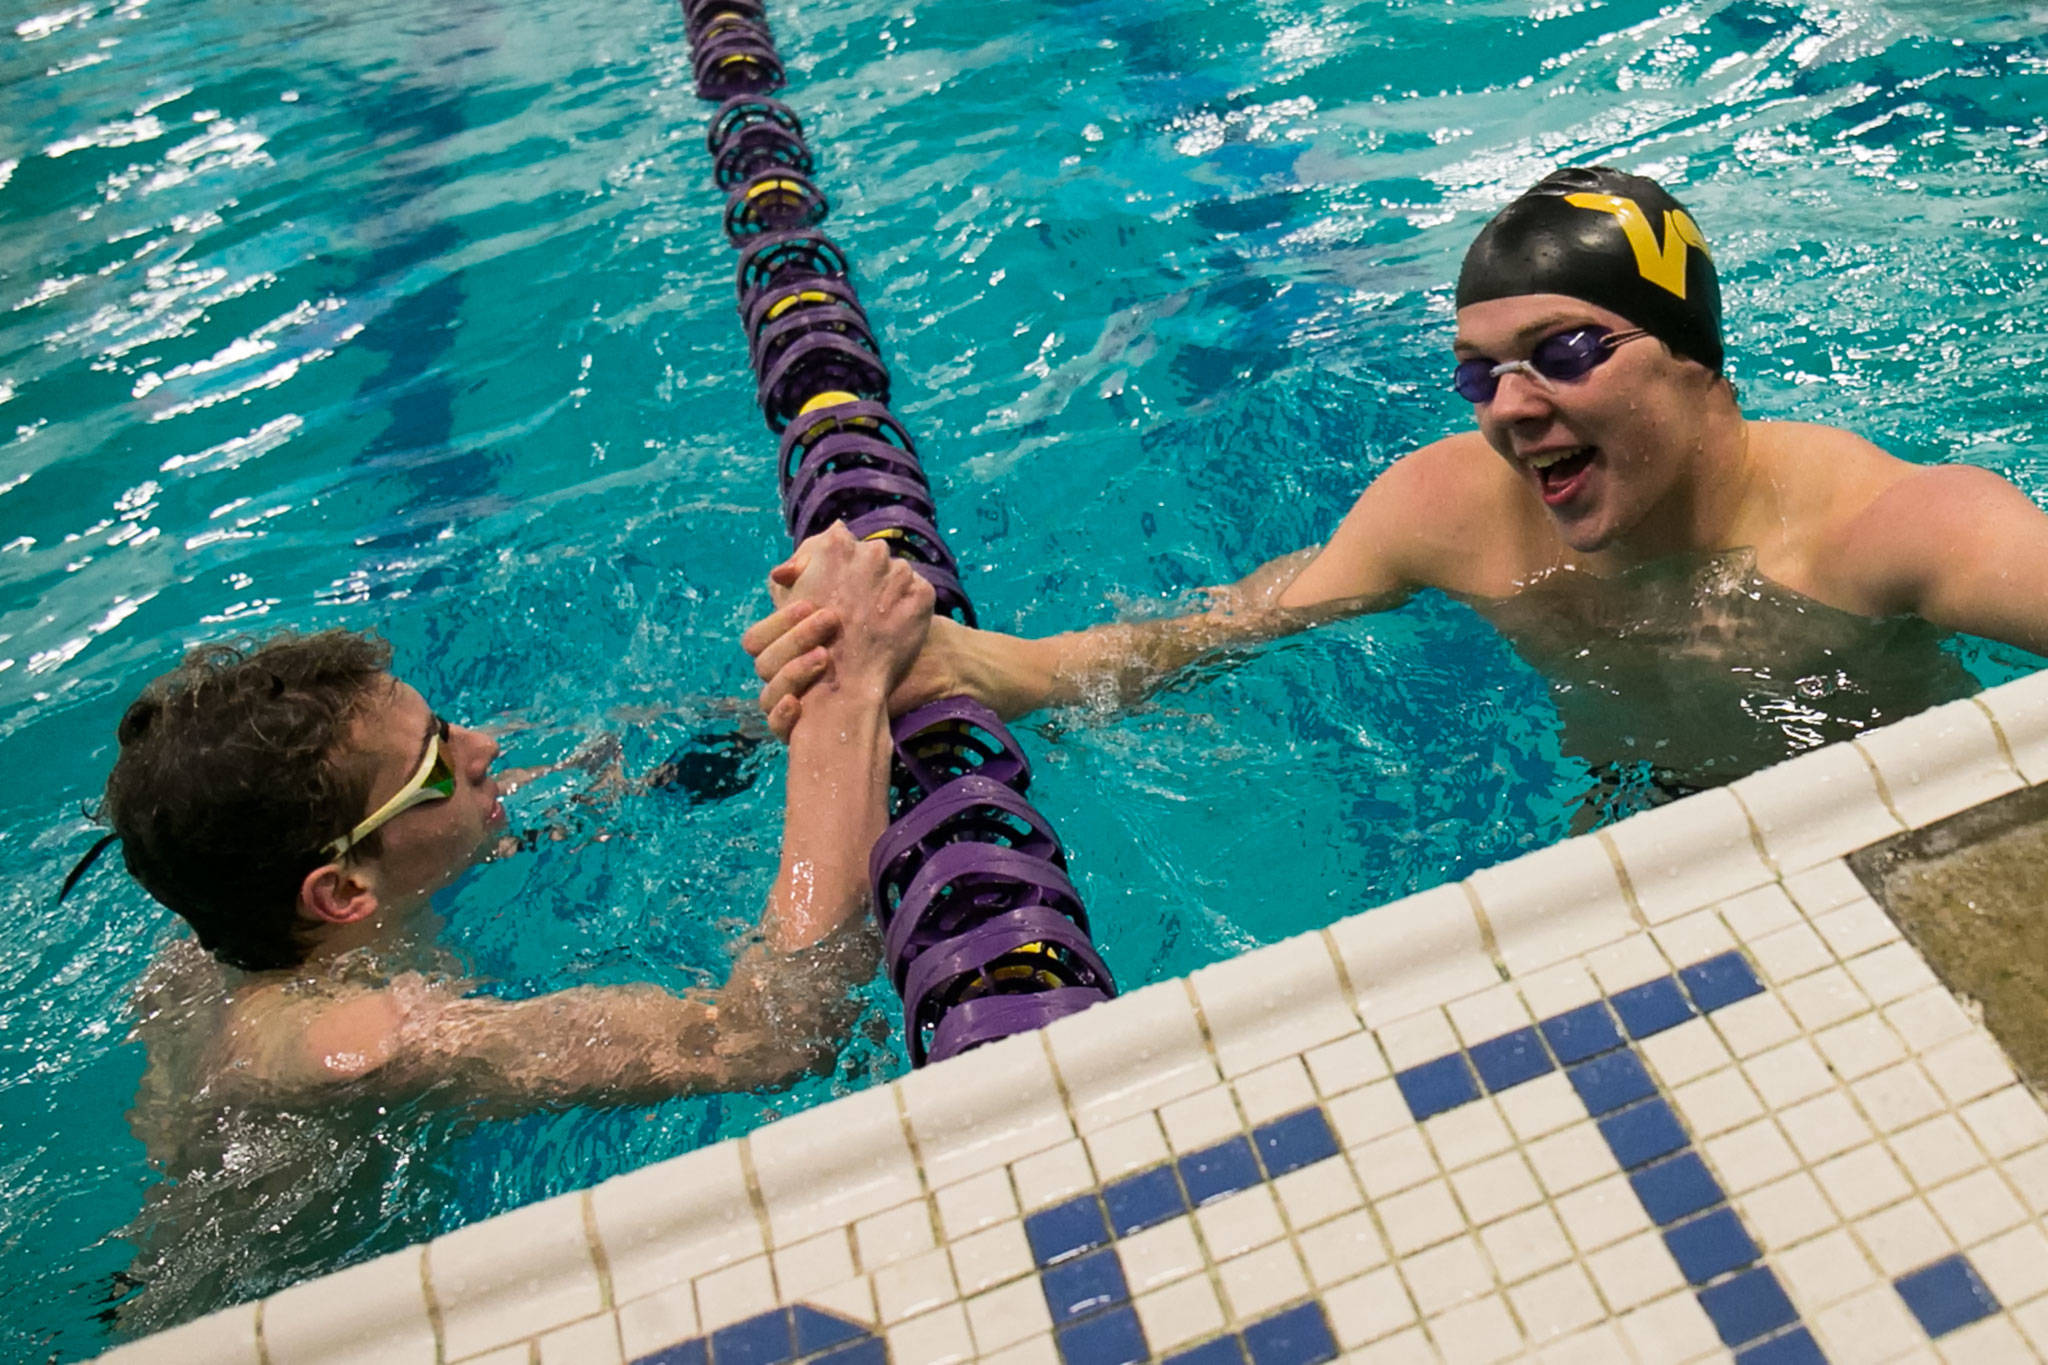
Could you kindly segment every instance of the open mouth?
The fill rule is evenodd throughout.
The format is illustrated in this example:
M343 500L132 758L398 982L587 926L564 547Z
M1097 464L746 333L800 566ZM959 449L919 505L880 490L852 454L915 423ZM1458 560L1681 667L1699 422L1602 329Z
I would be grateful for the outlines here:
M1577 491L1598 453L1597 447L1588 446L1544 452L1526 459L1525 463L1535 473L1541 497L1546 504L1553 505L1569 500Z

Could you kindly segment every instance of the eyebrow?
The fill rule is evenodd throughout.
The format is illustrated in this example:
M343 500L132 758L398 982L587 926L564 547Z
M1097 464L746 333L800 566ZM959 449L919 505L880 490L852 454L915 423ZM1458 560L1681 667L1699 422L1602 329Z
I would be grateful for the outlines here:
M411 771L417 771L420 765L425 759L428 749L438 734L443 723L439 715L430 709L425 733L414 759Z
M1570 310L1564 310L1546 316L1521 327L1511 334L1511 343L1517 347L1529 340L1574 325L1593 325L1591 318ZM1462 336L1455 336L1452 344L1454 352L1461 350L1483 355L1482 347Z

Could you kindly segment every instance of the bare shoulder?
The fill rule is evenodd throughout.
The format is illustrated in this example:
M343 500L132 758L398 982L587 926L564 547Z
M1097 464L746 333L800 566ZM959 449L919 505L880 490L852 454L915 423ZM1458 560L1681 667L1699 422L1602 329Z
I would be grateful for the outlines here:
M401 980L389 986L331 990L265 986L249 992L230 1006L225 1041L230 1063L259 1088L282 1093L316 1091L358 1081L388 1066L398 1057L417 1015L443 1005L447 993L422 982Z

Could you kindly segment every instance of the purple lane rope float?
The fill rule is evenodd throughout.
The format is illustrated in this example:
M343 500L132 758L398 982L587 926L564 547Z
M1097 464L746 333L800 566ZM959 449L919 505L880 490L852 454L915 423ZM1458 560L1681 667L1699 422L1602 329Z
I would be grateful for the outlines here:
M843 521L855 537L882 540L935 588L935 611L972 626L976 619L953 553L936 526L936 503L910 434L888 407L892 381L872 324L851 282L848 257L819 227L831 210L797 114L770 94L787 83L761 0L681 0L699 96L720 102L706 131L716 187L726 195L723 228L739 255L735 286L762 414L779 441L777 476L786 527L797 542ZM1026 799L1032 769L1012 735L991 710L968 697L949 697L913 710L892 723L891 824L871 851L870 874L889 978L903 1000L907 1049L915 1066L1041 1026L1115 996L1114 980L1091 942L1087 912L1067 872L1066 853L1048 821Z

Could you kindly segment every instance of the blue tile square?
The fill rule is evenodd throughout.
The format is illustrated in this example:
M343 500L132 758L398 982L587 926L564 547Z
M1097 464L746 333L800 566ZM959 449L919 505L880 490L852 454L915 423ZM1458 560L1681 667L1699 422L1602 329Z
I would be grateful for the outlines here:
M1667 1104L1662 1099L1653 1099L1598 1119L1599 1130L1624 1170L1631 1170L1686 1146L1686 1134Z
M1470 1055L1488 1091L1498 1092L1548 1073L1554 1067L1535 1029L1531 1026L1482 1042L1470 1048Z
M1827 1359L1805 1327L1801 1327L1743 1349L1734 1356L1738 1365L1828 1365Z
M1679 975L1699 1010L1705 1014L1761 992L1762 988L1754 972L1739 952L1733 950L1680 970Z
M1453 1053L1398 1073L1395 1079L1404 1098L1418 1122L1476 1099L1480 1094L1470 1068L1461 1054Z
M1243 1334L1245 1347L1254 1365L1318 1365L1336 1358L1337 1347L1319 1302L1312 1300L1245 1327Z
M889 1365L885 1342L881 1338L870 1336L865 1339L837 1349L813 1359L810 1365Z
M1630 1179L1637 1196L1654 1223L1663 1227L1724 1200L1723 1191L1697 1154L1687 1150L1676 1157L1637 1170Z
M1580 1061L1620 1046L1624 1041L1605 1003L1598 1001L1543 1021L1539 1027L1560 1061L1566 1064Z
M796 1357L790 1315L786 1308L778 1308L723 1328L710 1335L712 1365L782 1365Z
M1228 1334L1166 1358L1164 1365L1245 1365L1245 1358L1238 1335Z
M1057 1329L1057 1343L1065 1365L1138 1365L1151 1357L1134 1310L1126 1306Z
M1772 1332L1795 1321L1797 1315L1772 1271L1767 1266L1759 1266L1713 1286L1700 1290L1697 1297L1725 1345L1736 1347Z
M1107 1243L1109 1234L1100 1205L1092 1193L1029 1215L1024 1219L1027 1238L1037 1264L1044 1267Z
M1112 1226L1120 1237L1166 1221L1187 1211L1187 1203L1173 1166L1167 1164L1117 1181L1104 1188L1103 1197Z
M1956 1254L1895 1280L1895 1288L1931 1338L1937 1338L1999 1310L1999 1302L1963 1255Z
M1041 1276L1041 1286L1054 1323L1066 1323L1127 1301L1130 1296L1115 1248L1106 1248L1075 1259L1063 1262L1045 1270Z
M1729 1271L1751 1264L1759 1259L1759 1251L1732 1209L1724 1205L1695 1219L1666 1228L1664 1241L1690 1284L1701 1285Z
M708 1346L705 1338L699 1337L667 1347L657 1352L636 1358L632 1365L708 1365Z
M1664 977L1618 993L1612 997L1613 1006L1632 1038L1641 1039L1682 1023L1693 1016L1693 1009L1673 977Z
M1635 1051L1626 1049L1609 1052L1567 1068L1567 1075L1591 1114L1597 1117L1656 1094L1657 1088Z
M870 1336L870 1331L864 1326L803 1304L792 1306L791 1310L795 1331L796 1349L799 1357L805 1357L854 1338Z
M1191 1202L1198 1207L1229 1194L1263 1183L1264 1178L1248 1141L1241 1136L1180 1159L1178 1168Z
M1321 1108L1312 1107L1257 1127L1253 1135L1254 1144L1269 1176L1279 1176L1337 1155L1339 1150L1338 1143Z

